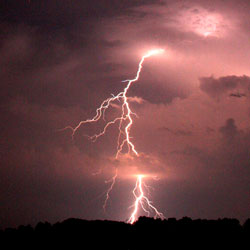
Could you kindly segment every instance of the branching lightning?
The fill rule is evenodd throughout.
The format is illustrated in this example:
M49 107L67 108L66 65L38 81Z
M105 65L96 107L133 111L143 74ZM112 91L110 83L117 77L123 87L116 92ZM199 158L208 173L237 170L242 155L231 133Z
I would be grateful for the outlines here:
M128 221L128 222L132 224L135 222L137 214L139 209L139 204L145 213L146 212L148 216L150 215L150 211L153 211L155 214L155 218L164 218L164 215L157 210L152 204L152 203L145 195L143 190L143 186L146 186L146 188L148 188L145 184L143 181L144 176L142 175L138 175L137 178L136 184L134 189L133 192L135 198L135 202L133 206L134 208L134 209Z
M131 111L128 100L127 93L131 85L139 79L142 68L143 63L145 59L153 55L165 52L163 49L158 49L156 50L151 50L142 57L139 63L138 69L135 78L130 80L125 80L122 82L127 82L127 86L125 87L123 91L103 101L99 108L96 109L96 115L92 119L88 119L80 122L76 127L68 126L63 129L72 129L72 137L74 137L75 133L82 125L99 121L102 118L104 118L105 112L111 105L114 101L122 101L121 116L117 117L111 121L107 122L102 131L97 134L91 136L87 136L90 140L95 141L101 136L104 135L109 126L119 121L119 133L117 143L117 148L116 159L122 151L125 145L127 145L128 153L133 152L136 156L140 156L136 150L134 145L131 140L130 134L130 130L133 123L132 115L137 115ZM127 123L123 131L122 128L124 123Z
M109 188L106 193L106 197L103 205L104 212L106 209L107 203L109 199L109 195L112 190L115 183L116 179L118 175L118 170L116 167L116 171L115 174L110 180L106 181L106 183L111 182L111 184Z
M126 87L119 93L103 101L100 106L96 109L96 113L93 118L81 121L75 127L69 126L66 127L62 130L69 129L72 131L72 138L74 138L75 133L82 125L90 123L94 123L100 120L102 118L105 122L105 111L109 109L115 102L119 101L121 104L121 115L106 123L106 124L100 132L90 136L88 134L87 137L93 142L97 140L100 136L104 135L109 127L115 123L119 123L119 132L117 140L117 150L115 158L117 159L122 152L127 148L127 153L139 156L139 154L135 148L135 146L131 140L130 132L133 122L133 116L137 116L133 111L132 113L129 103L129 99L127 94L132 84L139 80L140 75L143 65L145 59L154 55L156 55L164 52L164 49L155 49L147 52L140 60L135 78L121 81L127 83ZM143 182L143 175L137 175L137 179L135 189L134 187L133 193L136 199L134 205L134 209L129 219L129 223L134 223L138 210L139 204L145 212L149 215L150 211L154 211L156 217L163 218L163 214L156 209L145 195L143 191L143 185L146 186ZM108 200L111 192L115 184L118 174L117 168L115 174L111 179L106 182L112 183L106 193L105 201L103 205L103 209L105 210L107 205Z

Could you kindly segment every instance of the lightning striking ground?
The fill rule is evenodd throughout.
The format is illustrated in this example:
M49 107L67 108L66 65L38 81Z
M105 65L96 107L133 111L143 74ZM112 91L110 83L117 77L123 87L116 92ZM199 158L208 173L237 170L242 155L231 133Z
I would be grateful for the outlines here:
M151 201L146 197L144 192L143 190L143 186L145 186L147 187L143 181L144 176L142 175L138 175L137 178L136 184L134 189L133 192L135 199L134 206L133 204L134 209L128 221L128 222L132 224L135 222L137 215L139 211L139 205L140 205L143 211L147 213L148 217L150 215L150 211L153 211L155 214L155 218L159 218L163 219L164 217L164 215L160 212L153 206Z
M164 52L165 51L162 49L149 50L145 55L143 55L139 63L135 78L121 81L127 83L126 87L120 92L116 95L112 95L112 97L105 99L101 104L96 110L96 114L93 118L81 121L75 127L69 126L66 127L62 130L69 129L72 131L72 140L76 132L82 125L90 123L94 123L98 121L102 118L105 122L105 111L111 107L117 101L121 102L121 115L106 123L106 124L100 132L90 136L86 135L93 142L97 140L100 136L104 135L108 128L112 125L119 122L119 132L117 140L117 151L115 156L116 160L122 152L127 148L127 153L139 156L139 154L135 148L135 146L131 140L130 132L133 122L133 116L137 116L131 109L129 105L129 99L127 93L129 89L133 83L139 80L140 75L143 65L145 59L154 55L156 55ZM134 223L138 211L139 204L145 212L149 215L149 210L154 211L156 217L163 218L163 214L156 209L145 195L143 191L143 175L138 175L135 188L134 187L133 193L136 199L134 205L134 209L132 213L128 222L130 223ZM115 184L118 174L117 168L115 174L108 182L112 182L110 186L106 193L106 197L105 201L103 205L103 209L105 210L108 202L110 192L111 192Z

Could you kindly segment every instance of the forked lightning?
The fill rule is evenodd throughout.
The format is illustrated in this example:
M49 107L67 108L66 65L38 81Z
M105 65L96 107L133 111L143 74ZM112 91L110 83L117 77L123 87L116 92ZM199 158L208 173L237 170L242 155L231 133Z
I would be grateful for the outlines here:
M145 59L152 56L163 53L165 51L162 49L149 50L145 55L143 55L139 63L137 72L135 78L122 81L127 83L126 87L119 93L103 101L100 106L96 109L96 113L93 118L81 121L80 121L76 127L68 126L63 129L68 129L72 130L72 139L77 131L82 125L89 123L93 123L99 121L102 117L104 120L105 111L111 107L113 103L119 101L121 104L121 115L106 123L102 130L98 133L90 136L87 136L90 140L95 141L101 136L104 135L108 128L115 123L119 123L119 132L117 140L117 145L116 160L124 150L126 145L128 155L129 154L133 154L138 157L140 155L135 148L135 146L131 140L130 131L131 127L133 123L133 116L136 115L131 109L129 105L129 100L127 94L132 84L139 80L140 75L143 65ZM136 185L133 191L135 198L134 209L132 213L128 222L133 224L136 219L138 211L140 205L143 210L149 215L150 211L152 211L155 213L155 217L163 218L163 214L156 209L145 195L143 191L143 180L144 176L141 174L137 176ZM110 181L111 184L106 194L106 198L103 207L105 210L109 196L109 195L115 183L118 173L117 168L115 174Z

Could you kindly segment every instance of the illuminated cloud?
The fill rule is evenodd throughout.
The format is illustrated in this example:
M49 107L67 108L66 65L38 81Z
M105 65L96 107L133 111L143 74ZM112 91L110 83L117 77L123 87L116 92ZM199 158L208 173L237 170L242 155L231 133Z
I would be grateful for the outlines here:
M220 14L213 11L209 11L201 7L197 6L197 7L188 8L188 9L180 12L178 20L180 29L187 32L193 32L204 37L213 36L218 37L222 37L226 34L228 25L229 25L229 21L224 17Z

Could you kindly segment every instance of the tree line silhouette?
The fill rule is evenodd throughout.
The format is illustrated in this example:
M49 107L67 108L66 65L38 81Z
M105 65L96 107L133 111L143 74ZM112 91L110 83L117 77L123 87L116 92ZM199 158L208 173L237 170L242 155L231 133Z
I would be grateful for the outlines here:
M103 220L105 221L97 220L93 221L71 218L62 222L58 222L52 225L47 222L40 222L33 228L29 225L26 226L22 225L17 228L8 228L0 231L0 242L9 246L16 245L34 249L41 247L53 247L57 249L68 246L70 249L74 249L74 245L83 249L166 249L184 247L200 248L217 247L239 249L249 249L250 244L250 218L242 226L237 219L229 219L227 218L215 220L198 219L192 220L191 218L185 217L179 220L172 218L162 220L145 217L140 217L133 225L123 222Z

